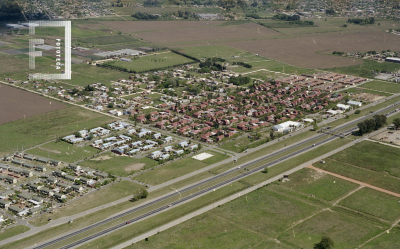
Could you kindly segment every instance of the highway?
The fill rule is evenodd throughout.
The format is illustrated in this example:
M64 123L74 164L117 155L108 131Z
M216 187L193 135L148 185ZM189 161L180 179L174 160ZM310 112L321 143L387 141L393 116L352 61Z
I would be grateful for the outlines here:
M172 193L150 202L144 205L129 210L113 217L104 220L76 231L34 247L36 249L41 249L75 236L105 224L156 204L191 190L198 188L203 185L234 173L244 168L247 168L253 165L311 142L316 141L314 144L299 149L289 154L250 170L250 169L240 175L236 175L226 180L187 196L134 218L84 238L60 248L70 248L74 247L128 225L142 220L150 216L161 212L175 205L185 202L212 191L218 188L234 182L262 170L266 167L271 167L276 164L310 150L344 135L350 134L357 129L356 124L362 120L368 119L377 114L386 113L387 116L397 112L394 110L388 111L396 106L399 102L384 108L368 115L344 124L335 129L331 129L330 133L339 133L334 135L322 133L309 139L306 139L295 145L289 146L279 151L269 154L254 161L244 164L205 180L187 187L177 192ZM319 141L318 140L328 135L328 138ZM345 131L340 131L345 129Z

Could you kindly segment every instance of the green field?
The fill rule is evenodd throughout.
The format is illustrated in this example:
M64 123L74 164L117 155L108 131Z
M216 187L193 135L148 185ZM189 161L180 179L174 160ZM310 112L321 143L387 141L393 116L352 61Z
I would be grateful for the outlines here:
M52 158L53 159L71 163L93 156L100 151L90 146L86 146L82 147L74 145L68 143L63 141L58 142L52 142L48 143L36 148L26 151L28 153L40 156Z
M205 167L223 160L229 157L229 156L213 151L204 151L207 153L214 155L214 156L207 159L201 161L191 158L192 156L188 157L178 160L156 169L142 174L134 177L133 179L152 185L156 185L173 179Z
M18 148L21 149L22 145L26 149L56 138L68 135L85 128L99 126L112 120L110 117L101 115L78 107L71 107L73 106L47 113L34 116L23 120L23 119L0 125L0 146L0 154L7 154Z
M162 52L155 55L150 55L144 56L137 58L133 58L131 62L115 61L112 62L113 65L121 67L130 70L138 72L148 71L154 69L172 67L176 65L181 65L181 64L193 62L193 60L187 58L172 52Z
M311 248L316 243L320 241L321 237L327 235L335 242L335 248L354 248L386 229L380 225L361 218L348 216L340 213L329 211L324 211L289 230L278 237L278 239L292 245L294 245L299 248Z
M120 43L127 43L131 44L137 42L138 40L128 36L122 35L107 35L109 36L104 36L88 37L76 39L78 44L93 45L104 45ZM139 44L144 45L144 42Z
M395 177L400 177L400 173L399 156L400 150L397 148L368 141L363 141L343 151L329 157L334 160L354 166L363 168L371 170L378 172L386 172Z
M396 226L387 233L387 232L384 233L380 236L368 243L364 246L361 248L366 249L379 249L396 248L400 248L400 240L398 239L400 235L400 227Z
M254 56L254 54L246 51L227 46L221 45L213 45L211 46L200 46L186 47L178 49L181 52L191 56L199 59L204 58L208 58L217 57L222 58L227 60L233 58L233 56L239 56L239 58L246 58L250 56Z
M359 65L344 67L334 68L330 68L329 71L351 75L369 78L373 78L376 76L370 71L374 70L377 71L381 71L394 72L400 70L400 64L387 62L379 62L371 60L363 60L363 63Z
M16 235L29 231L30 229L29 227L22 225L17 225L12 227L11 227L0 233L0 241Z
M339 202L340 205L362 212L366 214L381 218L388 221L392 223L400 218L400 198L390 195L368 188L363 188L352 195L346 198Z
M141 158L133 158L126 156L116 156L114 153L108 152L103 154L100 157L91 159L80 163L81 166L84 166L99 170L113 175L122 176L127 176L131 174L135 171L137 171L141 168L149 168L157 165L158 162L149 158L145 157ZM137 168L134 166L141 166L135 170L131 168Z
M304 169L290 175L290 181L285 183L275 182L228 203L180 224L158 234L148 238L148 241L141 241L127 248L266 248L312 248L313 244L318 242L323 235L327 235L332 238L338 248L354 248L385 229L381 224L376 224L358 217L352 217L340 212L321 211L332 204L323 201L327 199L334 200L344 195L356 187L357 185L343 181L337 178L325 175L317 179L315 177L316 171ZM329 185L320 190L321 186L335 180L337 185L330 187L335 189L331 191ZM317 191L315 198L309 198L308 190ZM371 202L371 206L377 202Z
M373 90L386 92L393 93L399 93L400 91L400 84L398 83L391 82L377 81L371 81L362 85L362 87Z

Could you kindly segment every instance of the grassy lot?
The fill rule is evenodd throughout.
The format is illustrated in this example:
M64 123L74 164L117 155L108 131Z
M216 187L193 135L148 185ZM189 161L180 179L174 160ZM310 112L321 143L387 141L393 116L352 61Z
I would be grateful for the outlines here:
M4 141L0 145L0 154L5 154L17 149L17 146L27 148L40 144L55 138L71 134L76 131L90 127L98 126L113 120L109 117L105 116L77 107L71 107L66 108L28 118L0 125L0 141Z
M53 220L83 212L92 208L103 205L128 196L132 195L137 190L143 188L143 186L132 182L126 181L123 181L107 186L76 201L70 202L66 206L59 209L54 210L52 214L46 214L39 217L33 219L28 222L35 226L40 226L44 225L48 223L48 218L52 218Z
M371 60L363 60L363 63L359 65L344 67L334 68L330 68L329 71L351 75L359 76L369 78L373 78L376 76L371 72L372 70L379 71L383 71L392 72L400 70L400 64L387 62L378 62Z
M127 73L114 70L110 70L103 68L91 65L83 64L77 65L72 65L72 70L73 72L71 80L67 80L64 82L80 86L85 86L92 83L96 83L100 82L110 87L110 81L115 81L120 78L127 79L131 74Z
M131 37L123 35L108 35L106 36L86 37L77 39L77 43L83 45L81 44L90 45L104 45L120 43L130 43L137 42L137 39L135 39Z
M353 146L346 150L331 156L330 158L337 161L348 164L363 168L369 169L378 172L387 172L393 176L400 177L399 155L400 151L399 149L394 147L388 146L373 142L368 141L364 141Z
M389 233L385 233L373 240L366 244L366 245L361 248L365 249L379 249L396 248L400 248L400 242L399 238L400 234L400 227L398 226L397 226L392 229L391 229Z
M329 211L324 211L287 231L278 237L278 240L282 241L300 248L312 248L312 246L320 241L322 236L327 235L335 242L335 248L354 248L361 244L367 240L383 231L386 228L377 224L358 218L345 215L340 213Z
M400 218L400 198L395 197L369 188L363 188L350 196L342 200L339 204L346 207L377 217L384 219L392 223Z
M273 238L287 227L291 225L293 221L300 218L304 218L315 211L316 207L299 200L276 193L268 191L268 186L257 190L247 195L219 207L154 236L150 237L148 241L142 241L127 248L255 248L260 247L265 243L270 246L264 248L287 248L285 244L273 242Z
M137 72L148 71L153 69L160 68L173 67L174 65L178 65L186 63L192 62L192 60L172 52L165 53L161 53L156 55L150 55L141 57L134 59L130 62L116 61L112 62L114 65L122 67L128 70L136 71Z
M347 88L345 88L339 92L351 93L354 94L365 93L369 93L384 96L389 96L394 95L389 93L384 92L371 90L369 89L363 88L363 85L359 87ZM375 82L377 82L376 80ZM379 83L381 83L380 81Z
M28 153L45 157L48 157L53 159L72 163L94 155L100 151L92 147L88 146L81 147L67 143L67 142L62 141L60 142L51 142L44 145L27 151Z
M30 228L26 226L22 225L18 225L11 227L0 233L0 241L11 237L28 231L30 230Z
M298 171L290 176L290 181L284 182L280 184L281 187L285 187L291 189L295 189L300 192L304 193L308 195L314 195L316 199L321 199L329 201L335 200L349 192L359 186L358 185L341 179L336 177L320 173L310 169L305 168L299 171Z
M335 173L363 182L385 189L398 193L400 193L400 180L397 178L391 176L384 172L377 172L357 167L337 161L335 161L329 158L325 159L325 164L316 163L314 166Z
M362 85L362 87L373 90L381 91L393 93L399 93L400 91L400 85L399 83L395 83L380 81L371 81Z
M229 156L213 151L204 151L207 153L214 155L214 156L209 158L202 161L197 160L192 158L192 156L181 159L168 164L162 167L156 169L134 177L133 179L153 185L159 184L173 179L205 167L228 158Z
M101 155L100 161L95 158L80 163L81 166L85 166L115 175L122 176L126 176L130 174L136 170L132 169L137 167L136 172L140 168L149 168L154 166L158 164L157 161L151 159L146 157L140 158L133 158L126 156L116 156L114 153L108 152Z

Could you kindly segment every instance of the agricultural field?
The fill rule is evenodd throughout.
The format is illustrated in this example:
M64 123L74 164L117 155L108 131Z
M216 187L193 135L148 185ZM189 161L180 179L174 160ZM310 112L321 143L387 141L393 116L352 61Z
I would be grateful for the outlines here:
M192 155L167 164L166 165L139 175L133 177L133 179L142 182L152 185L156 185L173 179L184 175L197 170L208 166L226 159L230 157L224 154L213 151L206 151L205 152L214 155L207 159L201 161L192 158Z
M100 21L99 23L115 30L118 30L124 33L137 33L144 32L163 31L178 30L189 29L206 28L210 27L219 26L225 22L221 21L206 22L200 21L189 21L185 22L179 21L159 21L155 22L143 21Z
M175 47L185 45L199 45L218 44L222 42L250 40L259 40L282 35L275 31L254 23L246 23L246 24L222 26L213 26L202 28L191 28L180 30L172 30L148 32L136 33L134 35L143 39L154 43L158 45L169 46Z
M61 109L66 107L66 105L54 100L48 99L45 98L33 93L15 88L4 84L0 84L0 114L1 112L0 124L2 124L14 121L21 119L25 119L34 116L53 111Z
M149 238L145 241L141 241L127 248L164 248L169 247L178 248L182 247L197 248L201 246L216 248L245 248L291 248L295 247L310 248L325 235L329 236L335 242L335 248L354 248L364 243L372 237L381 234L390 226L383 221L379 223L370 221L362 216L354 216L335 208L336 202L342 199L349 200L361 190L356 190L358 185L309 169L303 169L289 176L290 181L284 182L278 181L250 193L162 232ZM387 212L379 208L386 205L372 199L367 205L372 209L376 210L374 217L378 217ZM392 235L386 243L393 244L397 243L397 237ZM384 196L379 196L394 205L394 200L388 199ZM356 201L363 193L354 197ZM389 232L397 232L396 227ZM324 210L329 207L332 210Z
M361 60L362 63L358 65L344 67L341 65L340 67L332 68L329 69L330 71L340 73L357 76L369 78L375 78L376 74L375 76L371 71L381 71L394 72L400 70L400 64L396 63L384 62L379 62L371 60ZM337 56L335 57L343 58L345 57L342 57Z
M113 65L125 68L128 70L136 71L137 72L148 71L154 69L161 68L174 67L172 66L193 62L193 60L187 58L172 52L162 52L160 53L154 54L137 58L133 58L131 62L117 61L112 62Z
M100 36L92 37L78 38L76 42L81 45L105 45L123 43L133 43L138 41L136 40L131 37L123 35L111 35L109 36Z
M330 55L333 51L353 52L358 51L369 51L374 50L378 51L390 49L395 50L400 46L400 41L396 35L387 34L383 36L384 33L380 31L375 32L327 34L308 37L300 37L280 39L270 39L250 41L232 42L223 42L223 44L258 54L262 56L286 63L295 66L307 68L333 68L338 67L345 68L352 66L356 69L362 61L363 60ZM323 50L325 53L318 53ZM354 75L351 72L346 74Z
M0 141L8 141L6 142L0 143L0 155L3 155L22 148L22 146L26 149L35 146L62 136L69 135L84 128L93 127L101 125L110 122L112 118L105 116L77 107L68 106L68 107L54 111L7 123L0 125Z
M141 169L150 168L156 166L158 162L149 158L145 157L141 158L133 158L126 156L117 156L113 153L107 152L99 156L86 161L79 164L82 166L89 167L95 169L114 175L121 176L127 176L131 174L136 171L140 171Z

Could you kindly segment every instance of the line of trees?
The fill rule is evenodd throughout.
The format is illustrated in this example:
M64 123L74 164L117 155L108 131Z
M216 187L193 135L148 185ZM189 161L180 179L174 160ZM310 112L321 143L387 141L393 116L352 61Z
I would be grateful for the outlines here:
M160 17L157 15L150 14L143 12L145 13L140 12L138 12L132 15L131 16L139 20L156 20Z
M244 62L233 62L232 65L240 65L247 68L252 68L252 65L249 64Z
M14 1L9 0L7 1L0 1L0 21L5 21L18 20L23 19L22 10L20 6Z
M281 14L277 14L275 15L271 18L276 20L291 21L296 21L300 20L300 16L298 15L291 15Z
M192 64L196 63L196 61L178 64L173 65L169 66L162 67L139 71L133 70L129 70L126 68L119 66L115 65L115 62L111 62L106 62L101 64L97 64L97 66L109 69L117 70L119 71L131 73L139 73L152 72L164 70L171 68L173 68L190 64Z
M200 62L200 60L192 56L188 55L184 53L182 53L176 50L172 49L171 48L171 52L175 53L182 56L193 60L197 62Z
M365 19L358 18L354 18L348 19L348 21L347 22L361 25L374 24L375 22L375 21L374 17L370 17Z
M372 117L374 118L368 119L366 120L358 123L357 125L359 129L358 133L360 134L358 135L363 135L379 129L385 125L386 125L387 121L387 117L384 115L376 115Z

